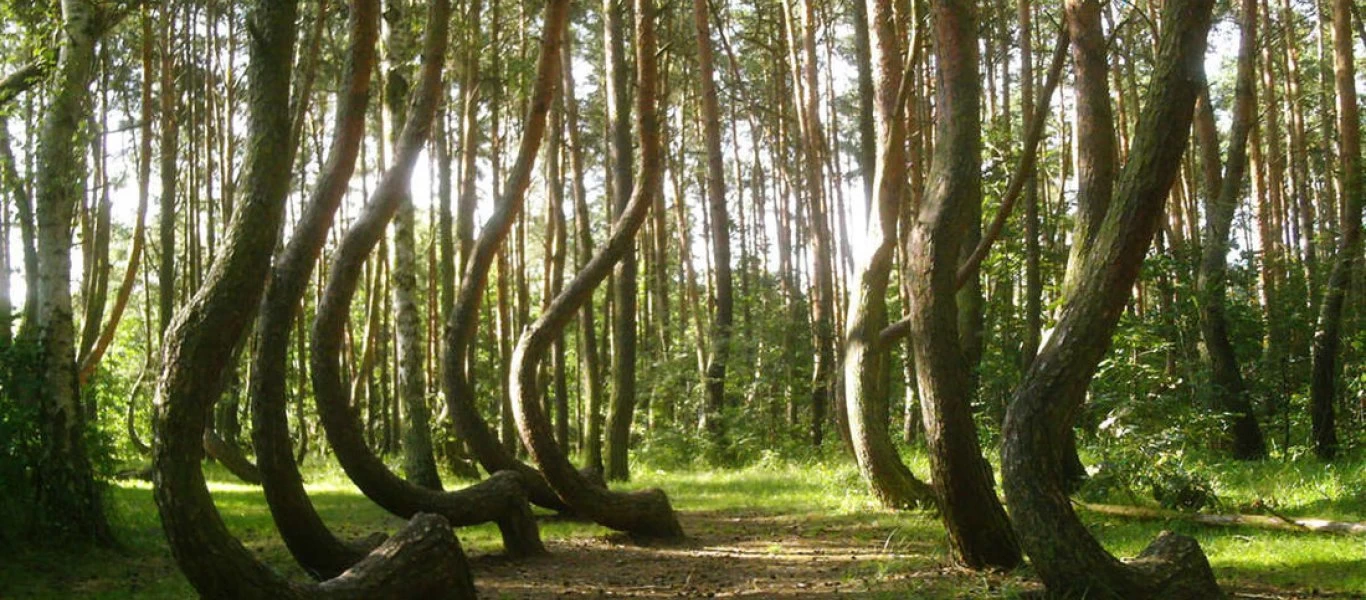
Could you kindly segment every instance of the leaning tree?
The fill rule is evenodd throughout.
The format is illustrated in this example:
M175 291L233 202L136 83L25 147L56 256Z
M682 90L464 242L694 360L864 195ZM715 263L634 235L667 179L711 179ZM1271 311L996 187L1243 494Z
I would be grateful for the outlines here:
M537 74L518 153L499 203L484 225L481 235L468 254L455 304L444 337L443 375L448 415L457 433L470 447L474 455L487 471L511 470L520 474L532 502L551 510L564 511L569 507L545 481L544 476L534 468L519 460L500 443L496 435L480 415L475 404L475 389L467 368L471 346L477 332L480 309L493 263L523 209L535 161L546 130L547 117L555 98L555 90L561 78L561 45L566 33L568 18L568 2L556 1L547 4Z
M684 537L682 529L665 493L657 488L630 493L612 492L578 472L554 437L551 424L540 405L539 362L581 308L590 300L594 291L623 257L633 250L634 238L648 214L663 175L657 106L658 71L655 26L656 8L652 0L635 0L637 92L636 103L641 158L638 177L630 199L614 225L608 240L550 304L540 317L523 332L513 353L508 384L519 434L552 488L574 511L602 525L646 538L673 539Z
M410 176L429 135L440 98L449 28L450 1L436 0L429 5L419 81L412 95L406 121L398 140L395 163L387 170L358 217L346 232L334 254L329 276L322 293L312 331L311 376L319 415L329 442L345 472L367 497L392 513L406 518L425 511L442 515L454 525L472 525L495 520L502 533L505 546L512 554L535 554L545 552L519 477L512 473L495 473L488 480L461 490L446 492L426 488L399 477L367 446L357 414L352 409L339 358L345 341L345 326L364 263L381 238L408 191Z
M420 597L473 598L475 593L463 553L443 517L419 514L399 533L347 572L320 584L297 584L272 571L231 535L210 496L200 464L204 454L202 437L216 397L223 390L234 349L243 337L263 293L290 182L291 146L289 112L278 109L289 102L296 30L297 3L289 0L264 0L253 5L249 17L249 150L244 162L243 195L222 249L201 288L176 316L166 334L155 418L154 496L174 558L194 588L205 598L405 598Z
M1067 597L1156 598L1212 598L1222 596L1199 544L1187 537L1165 532L1134 561L1126 564L1113 557L1089 532L1077 516L1064 489L1060 444L1084 401L1087 388L1107 349L1157 227L1188 141L1196 97L1202 87L1202 65L1214 2L1207 0L1165 3L1157 57L1129 156L1115 178L1104 165L1082 175L1078 194L1081 212L1091 216L1080 221L1070 264L1059 321L1013 396L1004 424L1002 458L1004 488L1017 534L1037 573L1051 592ZM1078 66L1078 147L1095 149L1094 139L1112 134L1114 124L1101 118L1110 100L1108 94L1086 94L1084 90L1097 88L1093 73ZM1066 7L1074 33L1087 22L1098 23L1100 3L1096 0L1069 0Z

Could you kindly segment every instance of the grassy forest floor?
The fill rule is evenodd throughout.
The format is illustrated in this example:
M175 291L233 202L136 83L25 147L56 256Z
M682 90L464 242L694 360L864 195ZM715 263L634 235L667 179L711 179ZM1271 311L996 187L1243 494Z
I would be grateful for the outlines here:
M640 547L601 527L544 515L540 524L551 555L513 562L502 558L498 532L491 526L459 529L482 598L624 597L883 598L1014 598L1040 588L1027 569L1007 574L984 574L958 569L948 564L943 529L932 514L883 510L874 504L852 465L798 465L775 463L734 470L665 472L640 468L631 487L660 486L669 491L691 540L679 546ZM1133 556L1164 527L1195 536L1204 547L1222 584L1238 598L1366 598L1366 538L1124 519L1082 513L1094 533L1118 556ZM111 491L111 505L122 551L32 547L0 549L0 598L189 598L195 595L170 558L147 482L121 482ZM1260 465L1228 465L1218 475L1223 511L1274 500L1279 514L1366 522L1366 464L1359 461L1326 468L1312 461L1286 463L1270 461ZM259 488L233 483L227 474L212 466L208 471L212 492L231 530L261 558L292 577L303 578L278 536ZM326 521L344 537L360 537L376 530L394 531L402 524L362 496L334 466L309 470L311 496Z

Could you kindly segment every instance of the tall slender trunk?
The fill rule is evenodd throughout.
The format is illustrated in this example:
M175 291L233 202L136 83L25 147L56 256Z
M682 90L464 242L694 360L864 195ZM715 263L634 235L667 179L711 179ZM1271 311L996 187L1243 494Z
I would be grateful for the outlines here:
M1232 416L1233 455L1243 460L1263 458L1266 451L1265 443L1246 389L1229 334L1225 310L1228 248L1230 231L1247 170L1247 144L1257 104L1255 71L1258 10L1258 0L1243 0L1240 14L1241 32L1233 126L1230 138L1227 164L1220 173L1219 147L1213 111L1206 91L1198 102L1195 127L1205 165L1205 202L1206 224L1201 245L1202 254L1197 281L1201 331L1207 356L1210 363L1215 407Z
M636 322L637 262L635 250L627 252L616 268L612 281L613 310L611 367L612 381L608 410L606 444L607 461L605 475L608 480L625 480L629 478L628 454L636 393ZM625 0L603 0L605 59L607 63L607 114L609 129L608 167L611 173L610 196L614 202L612 215L619 218L630 201L633 184L631 130L628 108L628 73L625 62L624 25L627 9Z
M161 19L160 114L161 134L160 163L159 244L160 260L158 276L159 312L159 332L164 335L169 323L176 304L176 198L178 178L179 127L180 93L176 82L178 70L172 40L176 39L174 34L175 10L172 2L164 1L161 7Z
M1013 567L1021 561L1020 549L1005 513L996 497L990 466L982 456L970 404L974 378L967 349L961 347L962 292L956 294L963 232L976 227L980 219L981 185L980 175L981 129L978 118L981 89L977 61L977 11L960 3L938 0L931 3L938 68L936 106L944 107L936 120L936 140L924 198L908 235L907 271L914 279L909 300L914 352L934 487L956 559L971 567Z
M863 234L876 243L871 255L859 259L850 304L849 333L844 351L844 381L849 422L855 458L872 491L882 504L899 508L935 505L934 490L914 476L901 460L888 432L889 362L886 346L878 336L888 321L886 297L894 253L898 243L897 230L904 203L906 176L905 121L900 117L904 100L899 93L904 72L891 0L878 0L871 5L865 25L873 38L870 60L874 61L877 156L874 173L876 212L869 212L869 227Z
M1039 190L1036 176L1031 175L1025 185L1025 204L1024 225L1025 247L1025 325L1020 356L1022 368L1028 368L1036 356L1040 342L1042 329L1042 298L1043 284L1041 264ZM1032 0L1019 0L1018 4L1021 75L1021 112L1024 119L1024 130L1032 128L1034 111L1033 22Z
M85 0L62 0L61 9L62 26L52 96L43 117L36 160L35 215L37 246L37 330L40 352L36 375L39 413L39 436L44 449L37 468L37 503L43 520L58 526L64 534L87 538L102 544L113 544L112 532L103 510L102 491L96 483L86 447L85 415L80 405L75 358L75 330L72 311L71 277L72 216L82 191L83 157L78 126L88 118L97 38L95 4Z
M1312 346L1311 413L1315 452L1322 460L1332 460L1337 456L1338 448L1334 406L1338 392L1336 380L1342 367L1339 363L1342 322L1348 287L1360 256L1363 182L1361 172L1361 146L1358 102L1355 81L1354 44L1351 34L1352 8L1349 0L1333 0L1333 20L1334 70L1337 95L1339 165L1341 172L1341 228L1335 261L1327 282Z
M1107 209L1093 213L1091 233L1078 237L1069 271L1059 323L1014 394L1004 425L1002 460L1005 492L1020 541L1050 593L1062 596L1095 596L1133 599L1164 598L1197 599L1223 596L1196 541L1184 536L1165 532L1130 565L1122 564L1101 546L1077 517L1065 492L1058 440L1064 439L1120 318L1159 223L1183 154L1200 86L1200 61L1204 54L1214 1L1165 2L1158 56L1127 161L1117 182L1091 179L1079 193L1094 194L1100 189L1114 189L1114 197L1090 198L1078 208L1086 212L1102 199ZM1106 123L1087 123L1098 117L1094 103L1110 100L1079 93L1079 140L1080 150L1096 151L1093 138L1106 136ZM1079 0L1069 0L1069 21L1076 22ZM1094 169L1081 172L1083 182L1098 173ZM1078 59L1078 78L1090 78L1085 72Z
M698 55L698 73L706 159L706 189L710 219L716 293L716 302L713 313L709 362L706 369L706 391L707 395L704 427L718 441L725 434L720 414L725 406L725 379L734 309L734 298L730 252L730 221L726 200L726 188L721 141L719 106L716 87L713 77L714 66L708 4L705 0L693 0L693 16Z
M582 449L585 468L601 473L603 469L602 451L603 403L603 381L598 355L598 343L593 304L590 300L579 313L579 326L582 391L583 433ZM584 177L584 150L579 130L580 122L572 67L572 32L567 31L561 53L563 83L560 98L564 105L573 181L572 190L575 210L576 258L578 269L586 265L593 255L593 243Z

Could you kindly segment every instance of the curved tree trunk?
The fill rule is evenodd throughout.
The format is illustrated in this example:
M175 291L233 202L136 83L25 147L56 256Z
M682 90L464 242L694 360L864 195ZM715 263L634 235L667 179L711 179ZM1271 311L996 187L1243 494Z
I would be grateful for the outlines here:
M1107 552L1078 519L1064 491L1057 444L1084 402L1086 389L1107 348L1156 229L1188 139L1195 100L1201 85L1200 62L1204 56L1213 0L1166 3L1161 21L1164 26L1153 76L1128 161L1115 188L1114 201L1098 216L1090 243L1074 253L1078 262L1069 265L1070 281L1058 324L1016 392L1006 415L1002 461L1005 491L1020 541L1048 589L1056 595L1125 598L1214 598L1223 596L1195 540L1171 534L1161 535L1134 564L1124 565ZM1082 136L1080 145L1087 147L1091 139ZM1095 186L1081 192L1096 193Z
M931 507L935 504L934 490L911 472L901 460L888 432L888 347L878 338L887 321L887 290L897 239L897 226L905 189L906 164L905 147L905 120L901 118L905 99L900 97L900 88L906 85L894 14L892 0L879 0L871 4L866 26L872 37L872 57L876 99L877 150L873 179L875 204L865 236L873 243L873 253L856 271L848 318L849 330L844 353L844 380L849 424L856 460L874 495L885 506L900 508Z
M513 470L520 475L531 502L553 510L565 510L567 506L546 483L540 472L519 460L499 442L496 435L479 414L474 404L474 386L465 367L478 324L479 310L489 278L489 272L518 215L523 209L535 159L543 140L549 111L560 76L559 44L567 27L567 9L558 3L547 4L537 75L516 160L508 179L500 204L484 225L483 232L468 256L454 310L444 337L443 377L447 401L447 411L459 436L469 444L475 456L487 471Z
M974 379L965 349L959 347L960 308L955 298L962 232L973 226L973 209L980 210L981 196L980 164L981 140L979 117L981 86L977 62L977 15L971 4L939 0L931 3L939 70L936 105L946 107L936 121L936 141L922 205L910 228L906 271L911 277L910 313L914 356L934 486L955 558L967 566L1012 568L1021 562L1020 550L1007 516L996 497L990 466L982 455L970 404Z
M384 229L398 209L420 151L429 135L441 94L442 71L449 30L449 1L439 0L430 4L419 84L412 94L408 117L398 141L395 159L335 252L329 278L321 296L312 334L311 376L319 412L328 439L342 467L365 495L392 513L406 517L422 512L438 513L457 526L496 521L501 529L506 550L517 556L544 552L536 525L516 477L496 477L465 489L447 493L423 488L396 476L366 444L358 413L352 410L339 358L344 341L344 328L364 262L384 233Z
M288 103L295 36L296 2L273 0L257 3L248 17L251 29L249 80L251 153L246 157L245 192L223 249L203 288L178 315L165 340L156 427L154 495L175 560L200 595L207 598L474 598L474 588L458 543L440 517L426 515L413 519L409 526L349 572L321 585L300 585L281 578L232 537L212 502L200 468L203 427L222 388L233 352L251 320L265 285L265 276L278 235L290 178L289 112L278 109Z
M538 363L556 339L618 262L632 250L635 235L647 216L662 174L658 125L656 113L657 65L654 17L655 9L652 0L635 0L636 24L637 106L642 158L639 178L630 201L615 224L608 241L552 302L545 312L522 334L513 353L509 390L521 438L554 489L574 510L602 525L646 538L679 539L684 533L663 490L651 489L627 494L612 492L591 481L575 470L560 446L555 443L550 422L539 406ZM567 9L568 0L554 0L547 8Z
M141 51L142 80L140 85L141 121L139 125L139 150L137 167L138 207L128 265L119 289L110 317L90 351L81 357L78 374L79 379L82 384L93 374L112 341L132 293L143 258L146 233L146 212L148 207L152 144L153 94L152 75L152 48L153 44L150 8L144 7L140 29L143 40ZM140 442L134 446L142 451Z
M249 396L251 400L253 444L264 483L264 493L279 533L299 564L312 575L321 579L337 576L365 556L362 549L338 539L323 522L307 496L290 441L286 397L289 336L333 218L348 187L365 130L364 119L370 91L379 18L379 0L355 0L349 12L349 48L335 120L335 132L326 163L297 227L269 276L254 340Z
M1195 125L1204 165L1206 223L1201 244L1202 255L1197 276L1197 285L1201 333L1210 365L1215 408L1232 416L1233 421L1231 431L1234 457L1245 460L1261 459L1266 453L1266 445L1246 388L1229 333L1225 310L1228 248L1230 232L1248 166L1247 143L1254 119L1256 104L1256 83L1255 76L1258 4L1255 0L1243 0L1240 17L1241 33L1233 122L1229 144L1228 161L1222 172L1215 119L1206 88L1197 102Z

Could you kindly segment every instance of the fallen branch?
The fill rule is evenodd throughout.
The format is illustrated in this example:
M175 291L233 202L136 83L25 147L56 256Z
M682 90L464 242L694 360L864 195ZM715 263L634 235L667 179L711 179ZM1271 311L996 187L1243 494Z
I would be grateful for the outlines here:
M1146 507L1119 505L1097 504L1075 502L1074 506L1096 513L1145 520L1179 520L1207 525L1222 526L1239 526L1284 531L1327 533L1350 535L1366 535L1366 523L1337 521L1311 518L1291 518L1279 515L1212 514L1192 513Z

